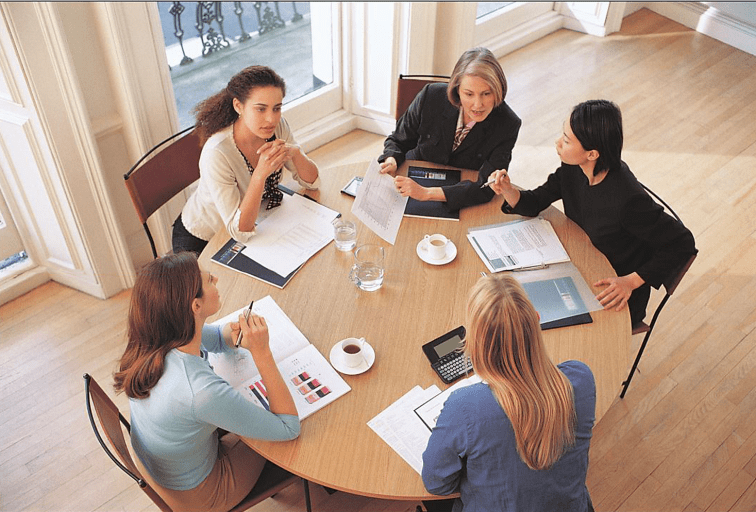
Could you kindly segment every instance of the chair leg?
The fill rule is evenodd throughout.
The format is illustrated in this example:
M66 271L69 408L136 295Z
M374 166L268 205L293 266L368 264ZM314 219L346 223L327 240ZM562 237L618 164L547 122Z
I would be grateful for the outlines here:
M303 480L305 499L306 508L307 512L312 512L311 503L311 501L309 489L309 482L305 479L303 479Z
M620 398L623 399L626 393L631 381L634 374L637 368L648 340L652 331L653 330L649 330L644 337L643 341L640 347L634 362L627 378L622 384L623 388L620 394Z

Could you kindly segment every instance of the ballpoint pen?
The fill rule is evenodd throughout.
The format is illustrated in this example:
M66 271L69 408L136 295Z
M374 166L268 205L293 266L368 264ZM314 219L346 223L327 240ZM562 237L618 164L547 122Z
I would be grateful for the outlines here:
M248 319L251 313L254 302L255 301L251 301L249 307L245 310L244 315L245 322ZM238 337L235 344L235 348L239 348L242 338L242 332L241 325L239 326L240 330Z
M488 181L482 185L481 186L480 188L484 188L491 185L491 184L495 183L496 179L496 178L489 177ZM505 170L505 172L505 177L507 174Z

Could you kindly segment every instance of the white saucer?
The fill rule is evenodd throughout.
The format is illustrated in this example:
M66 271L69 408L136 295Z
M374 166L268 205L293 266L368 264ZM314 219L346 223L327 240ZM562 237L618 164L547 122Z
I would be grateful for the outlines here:
M346 366L342 358L342 353L340 347L342 341L338 341L331 349L329 359L334 368L341 373L349 375L355 375L360 374L370 369L375 361L375 352L371 345L366 341L363 345L362 349L364 353L364 358L361 364L355 367Z
M453 261L457 254L457 249L454 243L450 239L447 244L445 257L441 259L435 259L431 258L428 252L424 247L426 242L424 238L417 244L416 250L418 257L425 262L434 265L443 265Z

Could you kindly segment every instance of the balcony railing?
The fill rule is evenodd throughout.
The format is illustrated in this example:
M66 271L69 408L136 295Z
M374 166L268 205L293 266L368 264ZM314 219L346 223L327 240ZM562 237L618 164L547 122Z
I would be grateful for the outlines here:
M184 45L186 37L199 38L202 45L201 56L205 57L216 52L222 52L237 43L241 44L267 35L286 27L287 22L296 23L302 19L308 8L307 2L178 2L160 2L170 6L167 17L161 12L166 48L178 43L182 56L178 65L183 66L191 63L195 60L188 55ZM169 18L173 25L169 27Z

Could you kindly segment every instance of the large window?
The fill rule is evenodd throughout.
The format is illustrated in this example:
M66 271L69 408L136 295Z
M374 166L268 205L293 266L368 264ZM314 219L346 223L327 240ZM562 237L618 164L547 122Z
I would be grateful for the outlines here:
M287 86L285 105L302 98L334 82L331 6L324 3L311 5L307 2L158 2L158 6L179 118L179 126L184 127L195 123L191 111L197 103L226 86L230 77L245 67L254 64L269 66L285 79Z

